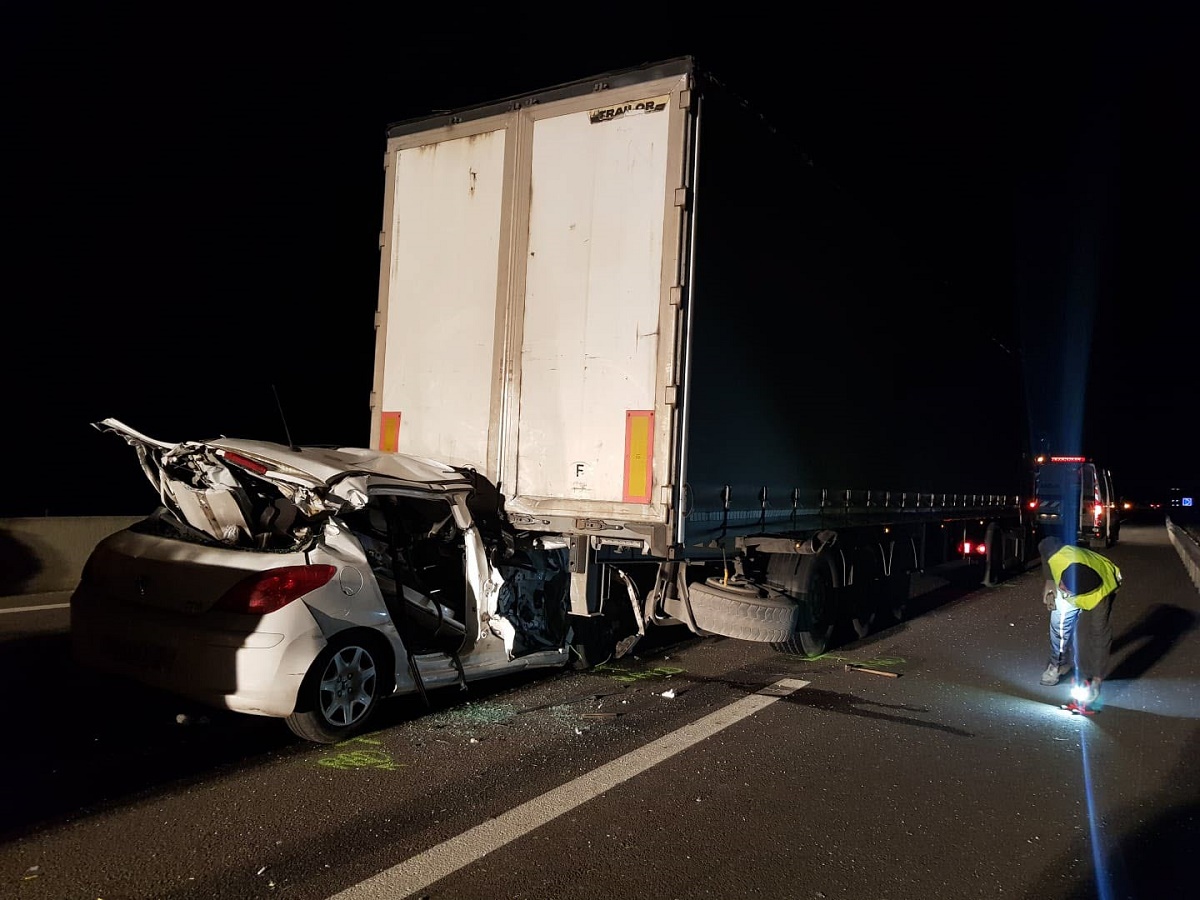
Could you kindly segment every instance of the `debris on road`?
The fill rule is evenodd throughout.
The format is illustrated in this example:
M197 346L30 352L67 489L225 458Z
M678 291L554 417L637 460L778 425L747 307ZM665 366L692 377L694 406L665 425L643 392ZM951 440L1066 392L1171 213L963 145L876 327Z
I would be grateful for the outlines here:
M852 664L845 664L845 671L855 671L882 676L892 678L896 678L900 677L900 673L892 672L869 668L863 666Z

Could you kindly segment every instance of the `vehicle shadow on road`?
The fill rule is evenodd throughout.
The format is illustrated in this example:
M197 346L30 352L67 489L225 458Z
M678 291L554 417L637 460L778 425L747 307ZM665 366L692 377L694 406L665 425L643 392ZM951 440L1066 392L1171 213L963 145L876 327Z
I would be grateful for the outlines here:
M212 708L112 676L99 676L76 665L71 658L69 632L22 634L0 642L0 684L27 686L16 695L20 707L0 748L0 845L45 827L189 784L202 782L225 769L240 769L328 750L328 746L306 742L293 735L282 719L241 714ZM381 702L371 726L377 731L466 703L476 702L547 676L550 670L528 670L471 684L469 692L448 686L428 691L428 706L416 695L391 697Z
M296 741L280 722L203 708L118 679L81 670L71 660L68 633L20 635L0 642L0 684L25 686L15 695L19 709L10 720L11 729L0 744L0 796L0 842L5 842L61 817L82 813L173 782L201 777L224 765L252 760L258 755L285 751Z
M785 698L785 702L836 713L889 722L896 724L938 731L958 737L974 737L973 733L936 722L931 722L900 713L921 713L929 710L902 704L887 704L848 693L815 689L810 686Z
M1113 680L1132 680L1144 674L1160 659L1166 656L1174 644L1197 625L1197 617L1193 612L1178 606L1167 604L1158 604L1148 610L1135 622L1112 642L1112 652L1115 656L1128 648L1133 648L1111 669L1108 679Z
M0 640L0 684L19 687L9 697L17 705L0 745L0 845L61 821L90 814L183 785L202 782L225 769L243 769L295 756L323 752L329 747L303 741L292 734L282 719L241 714L212 708L113 676L96 674L78 666L72 659L69 630L42 633L18 633ZM372 730L384 729L464 704L478 702L535 681L548 681L554 669L531 669L472 683L468 692L449 685L428 691L428 705L417 695L390 697L381 702L372 722ZM669 633L648 638L638 649L669 646Z

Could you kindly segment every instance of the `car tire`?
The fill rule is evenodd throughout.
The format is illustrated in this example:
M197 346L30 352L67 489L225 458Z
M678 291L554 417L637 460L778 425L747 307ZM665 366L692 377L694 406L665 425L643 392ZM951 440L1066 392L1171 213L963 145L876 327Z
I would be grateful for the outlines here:
M319 654L304 678L294 712L286 718L287 725L296 736L315 743L329 744L344 740L362 731L377 706L386 672L382 662L384 657L373 641L353 636L335 639Z

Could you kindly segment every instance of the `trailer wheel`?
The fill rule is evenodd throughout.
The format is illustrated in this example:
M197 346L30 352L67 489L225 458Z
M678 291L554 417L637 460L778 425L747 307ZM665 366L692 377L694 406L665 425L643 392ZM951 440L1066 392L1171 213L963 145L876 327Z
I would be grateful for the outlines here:
M689 605L696 626L706 633L716 634L742 640L771 643L783 641L794 632L797 610L795 602L777 591L737 584L721 584L719 579L711 578L704 582L697 582L688 586Z
M892 619L897 623L904 622L909 616L909 595L911 583L911 576L906 573L898 575L894 574L887 579L885 587Z
M845 601L848 607L849 623L857 638L862 639L868 635L876 618L878 600L877 587L883 582L883 546L876 544L868 544L861 547L855 552L853 568L853 585L846 589Z
M796 582L801 591L797 599L798 612L796 628L788 638L775 644L775 650L812 657L823 655L827 651L837 620L837 587L838 581L829 557L823 554L813 556L807 556L802 559L796 573Z
M909 616L910 597L912 573L920 570L920 556L915 538L911 535L906 537L901 535L888 548L891 558L890 571L884 580L883 588L884 600L882 606L889 611L894 623L904 622Z

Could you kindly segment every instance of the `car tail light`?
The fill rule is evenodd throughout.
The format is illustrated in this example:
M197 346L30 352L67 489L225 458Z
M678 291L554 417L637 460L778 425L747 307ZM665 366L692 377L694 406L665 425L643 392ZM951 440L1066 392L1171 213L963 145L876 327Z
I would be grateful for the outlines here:
M269 469L266 465L231 451L223 451L221 454L225 460L257 474L262 475L267 473Z
M1033 510L1037 508L1040 502L1035 498L1029 500L1027 504L1029 509Z
M216 604L216 608L223 611L254 615L264 615L275 611L304 595L327 584L336 574L336 567L331 565L309 565L280 567L255 574L242 580L227 592Z

